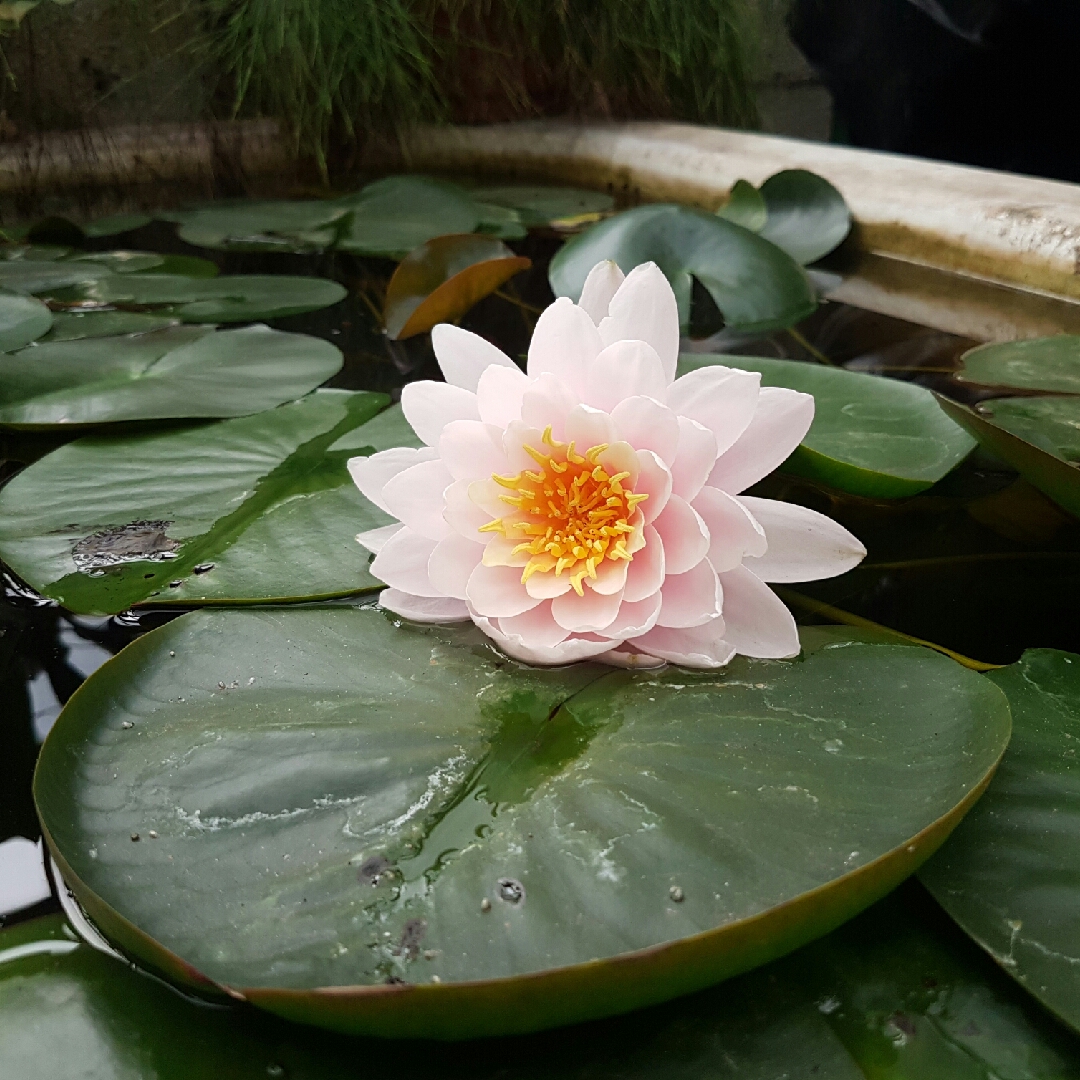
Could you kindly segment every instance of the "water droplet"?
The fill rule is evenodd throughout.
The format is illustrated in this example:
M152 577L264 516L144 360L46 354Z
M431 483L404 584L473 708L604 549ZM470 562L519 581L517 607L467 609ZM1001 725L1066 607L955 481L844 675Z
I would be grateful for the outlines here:
M498 896L507 903L516 904L520 903L525 899L526 893L525 889L521 882L510 878L503 878L498 880Z
M199 564L193 567L192 572L196 574L203 574L208 572L215 568L215 564L211 562Z
M678 886L672 886L669 890L669 897L673 902L680 903L684 900L685 896L683 889Z
M838 739L833 739L825 742L824 744L824 748L826 752L834 754L839 753L843 746L842 740Z
M159 834L154 830L150 830L147 835L152 839L157 839Z
M491 904L490 900L485 896L481 901L480 907L482 912L489 912L491 909Z
M132 833L130 837L131 841L136 842L140 841L140 836L138 832Z
M133 722L125 720L120 724L121 728L126 730L133 728L134 725Z

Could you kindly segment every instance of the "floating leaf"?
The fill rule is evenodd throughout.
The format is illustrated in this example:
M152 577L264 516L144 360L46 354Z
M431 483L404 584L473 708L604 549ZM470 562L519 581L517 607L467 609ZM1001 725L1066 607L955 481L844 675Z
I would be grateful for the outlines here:
M709 292L729 326L746 331L761 331L794 324L812 312L817 304L805 272L783 251L741 226L709 214L673 205L655 204L627 211L601 222L567 242L554 256L548 272L554 294L578 299L591 267L605 259L614 260L625 273L646 261L655 261L671 283L679 305L680 321L685 326L689 321L692 278L696 278Z
M768 216L766 204L761 192L746 180L740 179L731 188L727 202L716 211L717 215L742 226L754 232L760 232L765 226Z
M512 208L481 202L475 202L481 217L476 231L505 240L522 239L528 235L528 230L518 212Z
M1004 425L996 422L988 410L1001 407L997 400L983 403L984 412L979 412L938 395L938 404L947 415L972 435L984 448L1013 467L1019 474L1070 513L1080 518L1080 470L1067 462L1060 452L1055 453L1050 439L1036 434L1027 425L1017 425L1018 429L1039 439L1040 445L1011 432Z
M944 477L974 449L974 440L940 413L930 392L913 384L802 362L766 358L691 354L680 357L680 370L685 371L717 363L762 373L762 386L783 386L815 396L815 419L802 444L785 463L782 469L850 493L873 498L894 498L914 495Z
M767 212L767 220L760 234L787 252L802 265L812 263L825 256L842 242L850 231L851 215L844 198L835 187L821 176L807 170L794 169L777 172L763 183L760 190Z
M89 237L99 237L115 235L140 228L151 223L153 219L150 215L142 213L129 213L112 215L96 219L82 226L83 233Z
M342 355L332 343L306 335L285 333L259 325L216 333L206 327L175 327L138 335L39 344L0 359L0 425L23 427L87 424L150 419L242 416L265 410L305 395L341 369Z
M48 332L53 324L53 315L45 304L31 297L10 294L6 295L0 294L0 352L12 352L23 347Z
M623 672L586 664L539 670L505 660L476 628L404 625L376 608L342 608L193 612L140 639L94 675L70 701L43 748L34 784L39 815L65 878L101 930L147 964L204 990L227 984L254 1004L291 1018L356 1033L453 1038L531 1030L611 1014L685 993L762 964L831 929L893 888L935 849L981 792L1009 737L1008 705L994 685L928 649L862 642L844 631L805 630L805 655L795 662L737 660L722 672Z
M112 310L96 310L54 312L51 330L38 340L40 345L50 342L67 341L143 333L177 325L180 321L174 317Z
M400 262L387 287L385 307L385 322L388 335L396 341L428 331L438 323L456 321L480 300L500 287L514 275L531 266L530 258L516 255L498 239L480 234L464 234L438 237L422 245Z
M359 193L340 200L340 204L352 210L335 244L338 249L358 254L399 258L437 236L473 232L480 223L483 215L467 193L453 185L418 176L391 176L368 185Z
M344 464L350 456L395 445L402 422L365 424L387 404L384 395L320 389L302 400L251 416L156 434L83 438L65 445L17 475L0 492L0 557L34 588L80 613L114 613L153 597L155 602L210 603L302 599L348 595L378 586L367 570L370 555L353 540L356 533L390 523L390 518L359 495Z
M476 200L515 210L526 227L539 227L556 224L561 221L609 213L614 207L614 199L609 194L578 188L536 185L501 185L474 188L469 192Z
M164 256L153 253L133 251L110 251L82 253L71 256L66 261L80 263L87 262L116 273L142 272L159 267L165 260Z
M1045 397L991 398L978 405L978 412L1012 433L1070 463L1080 462L1080 396Z
M1025 652L1020 662L985 676L1006 692L1014 718L1014 734L1007 754L984 799L946 847L922 870L921 878L949 914L1018 981L1073 1028L1080 1030L1080 849L1075 841L1080 832L1080 655L1041 648Z
M337 282L314 277L231 275L211 279L152 273L108 274L85 282L77 290L83 299L102 303L147 307L177 316L185 322L224 322L251 321L307 312L330 306L344 298L347 290ZM3 267L0 263L0 280Z
M262 251L267 250L303 251L323 248L332 245L335 235L334 224L347 214L348 208L332 200L292 200L258 201L245 200L240 203L229 201L161 216L178 224L178 236L189 244L214 249Z
M963 382L1005 386L1026 390L1040 390L1052 393L1067 393L1080 394L1080 336L1063 334L1057 336L983 345L964 353L957 377Z

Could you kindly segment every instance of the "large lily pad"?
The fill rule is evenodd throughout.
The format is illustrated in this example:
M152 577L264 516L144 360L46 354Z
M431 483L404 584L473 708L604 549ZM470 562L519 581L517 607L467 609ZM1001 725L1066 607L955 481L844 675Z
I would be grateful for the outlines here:
M69 443L27 468L0 490L0 557L38 591L81 613L114 613L151 598L156 602L210 603L321 598L362 592L379 584L368 572L369 555L353 539L357 532L387 524L391 520L356 491L345 466L349 456L402 444L400 410L366 425L388 402L384 395L320 389L302 400L254 415L155 434L86 437Z
M844 631L806 630L806 656L794 662L736 661L723 673L613 671L593 665L536 670L505 660L475 628L402 625L375 607L193 612L132 644L83 685L49 735L34 780L38 811L66 879L103 932L144 962L204 991L226 986L269 1011L345 1031L449 1038L526 1031L623 1011L705 986L766 962L831 929L894 887L934 850L981 792L1009 738L1008 705L994 685L927 649L861 642Z
M680 357L680 372L717 363L762 373L762 386L782 386L814 395L815 419L802 444L783 465L785 471L812 479L849 493L874 498L895 498L917 494L945 476L973 450L976 441L941 413L931 392L912 384L808 363L768 358L687 354Z
M140 335L37 344L11 356L0 356L0 425L37 428L58 425L79 425L160 418L229 417L257 413L302 396L339 371L343 356L333 344L306 335L285 333L257 325L241 329L216 332L200 326L174 327Z
M962 381L1053 393L1080 394L1080 336L1063 334L1056 336L982 345L964 354L957 377Z
M0 352L11 352L21 348L48 332L53 325L53 315L45 304L31 297L14 294L0 294Z
M1027 651L1019 662L987 676L1007 694L1014 717L1014 736L999 772L976 811L942 852L922 870L922 879L947 911L1018 981L1069 1024L1080 1031L1080 849L1075 841L1080 832L1080 655L1041 649Z
M688 325L693 277L707 289L730 327L747 331L761 331L792 325L812 312L817 303L805 272L789 255L744 227L713 215L674 205L656 204L629 210L596 224L568 242L554 255L549 268L549 278L554 294L578 299L589 271L598 261L613 259L625 273L643 262L655 261L671 283L678 301L681 324Z
M81 1080L89 1076L190 1080L191 1076L259 1080L278 1075L306 1080L354 1080L360 1060L366 1072L409 1080L505 1080L509 1066L521 1080L739 1080L985 1080L995 1077L1023 1077L1027 1080L1076 1080L1080 1075L1080 1048L953 928L928 915L921 891L909 884L857 919L791 957L676 1003L558 1033L448 1045L349 1039L294 1025L243 1008L208 1008L179 997L161 984L80 943L56 916L0 932L0 1069L6 1075Z

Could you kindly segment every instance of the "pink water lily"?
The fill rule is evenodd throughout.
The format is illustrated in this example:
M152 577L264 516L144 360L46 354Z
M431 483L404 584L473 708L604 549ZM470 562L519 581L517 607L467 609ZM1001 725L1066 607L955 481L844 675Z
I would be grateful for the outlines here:
M592 269L578 303L559 298L538 318L524 371L481 337L447 323L434 328L431 340L446 382L413 382L402 390L402 411L425 447L393 449L349 461L350 474L363 494L397 521L356 538L376 555L371 572L386 584L380 604L410 621L441 623L471 620L511 656L532 664L561 664L588 658L628 666L673 662L702 669L723 666L737 653L755 657L790 658L800 651L794 618L767 584L834 577L856 565L866 554L861 542L832 520L804 507L739 494L780 465L805 436L814 415L814 398L788 389L761 387L759 374L717 365L675 378L680 335L675 297L661 270L648 262L625 276L613 262Z

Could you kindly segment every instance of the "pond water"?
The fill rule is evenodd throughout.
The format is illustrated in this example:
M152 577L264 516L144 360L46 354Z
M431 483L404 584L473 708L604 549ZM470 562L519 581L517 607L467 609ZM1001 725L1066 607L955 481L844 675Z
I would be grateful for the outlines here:
M1080 524L1001 463L977 452L942 482L914 498L887 502L844 496L808 481L780 474L765 480L754 493L784 498L827 512L863 539L870 553L863 566L839 579L804 585L790 602L802 623L829 622L832 607L989 663L1012 664L1026 648L1041 646L1080 652ZM5 704L0 729L0 840L41 837L29 789L37 750L64 703L92 671L138 636L181 614L179 607L146 607L107 619L76 615L41 597L4 568L0 613L0 693ZM170 224L156 222L123 235L84 241L89 250L133 249L211 258L223 273L316 275L341 281L350 292L344 301L314 313L271 320L271 326L325 338L343 350L345 366L327 385L346 389L384 391L396 398L405 382L440 377L427 333L396 343L382 333L373 314L395 263L337 253L314 256L209 252L181 242ZM827 303L795 329L751 338L715 332L715 314L703 292L695 295L694 333L685 349L802 360L915 382L969 404L987 393L953 380L960 356L978 341L838 302ZM524 356L537 313L552 301L546 266L562 241L541 231L508 246L534 260L532 267L474 307L462 322L516 358ZM9 876L0 894L18 897L0 916L2 926L60 910L54 891L33 857L7 861ZM52 436L3 436L0 483L56 444ZM910 882L898 903L914 911L934 906L920 886ZM935 932L965 950L961 933L935 914ZM832 262L843 272L843 257Z

